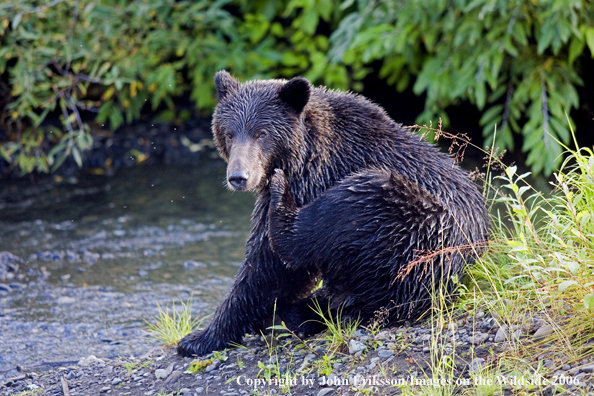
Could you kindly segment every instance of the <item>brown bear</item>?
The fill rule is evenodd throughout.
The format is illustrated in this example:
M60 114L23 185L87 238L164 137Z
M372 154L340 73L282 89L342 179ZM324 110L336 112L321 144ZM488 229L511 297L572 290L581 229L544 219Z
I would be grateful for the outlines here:
M257 195L244 261L229 294L217 309L210 324L202 331L191 333L178 343L178 353L185 356L201 355L239 343L245 334L263 329L275 313L292 331L312 333L322 329L312 309L313 302L332 313L341 310L343 319L370 320L380 308L388 313L388 323L416 319L431 307L432 291L439 286L451 293L461 279L465 265L473 263L480 252L479 243L487 238L489 222L483 198L474 184L452 159L390 119L383 109L359 95L312 87L308 80L298 77L288 80L250 81L242 84L224 70L215 75L218 102L212 125L215 142L221 156L228 162L227 180L230 190L254 191ZM319 280L323 280L323 287L311 293Z

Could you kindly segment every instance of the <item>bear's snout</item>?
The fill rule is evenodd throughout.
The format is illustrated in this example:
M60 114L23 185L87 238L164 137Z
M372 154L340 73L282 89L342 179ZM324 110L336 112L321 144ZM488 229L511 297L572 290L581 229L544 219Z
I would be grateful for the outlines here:
M234 189L239 190L243 190L246 186L249 175L247 171L243 170L238 170L231 172L228 176L228 181L229 183Z

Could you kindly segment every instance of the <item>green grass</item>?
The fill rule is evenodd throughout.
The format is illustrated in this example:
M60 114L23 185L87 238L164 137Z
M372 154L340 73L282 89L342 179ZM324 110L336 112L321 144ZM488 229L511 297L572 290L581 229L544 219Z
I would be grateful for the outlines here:
M533 189L525 180L528 174L517 175L517 167L510 167L489 186L494 193L493 205L504 205L494 211L492 234L488 250L479 262L469 268L470 287L460 304L485 308L495 315L500 325L510 326L517 330L516 337L508 336L509 346L507 351L499 355L499 369L503 372L539 372L549 377L564 365L594 360L594 154L591 149L583 148L576 151L569 151L570 155L555 175L550 195L545 195ZM552 330L543 337L536 338L529 333L548 324ZM542 360L552 360L552 365L545 370ZM523 388L514 390L520 393L529 389Z
M175 303L172 303L171 308L164 310L158 305L159 316L153 316L153 322L146 321L148 326L146 330L146 338L154 339L168 346L174 346L186 335L199 328L200 324L205 318L198 319L192 318L191 311L191 300L187 303L182 302L180 308L176 307Z
M328 343L327 347L329 351L330 358L338 352L343 352L348 350L350 340L354 338L355 333L361 322L359 319L355 320L343 320L342 315L342 309L340 309L336 312L336 316L332 315L329 308L326 312L315 299L314 300L314 305L312 308L319 317L319 321L324 324L327 328L322 335L323 340Z

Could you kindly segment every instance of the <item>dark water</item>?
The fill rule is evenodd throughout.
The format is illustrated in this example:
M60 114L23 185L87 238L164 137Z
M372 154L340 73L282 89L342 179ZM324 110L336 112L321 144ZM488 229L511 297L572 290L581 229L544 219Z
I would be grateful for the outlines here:
M87 176L72 184L55 187L41 195L4 204L0 209L0 250L18 257L4 255L4 261L18 260L18 271L6 272L0 280L0 378L18 365L33 365L45 361L71 361L90 354L109 357L143 353L155 342L142 338L146 320L157 314L157 303L164 307L172 302L193 300L193 314L199 317L211 313L230 287L243 255L254 198L250 193L231 193L223 187L225 165L221 160L205 159L191 166L177 167L140 166L121 172L115 177Z

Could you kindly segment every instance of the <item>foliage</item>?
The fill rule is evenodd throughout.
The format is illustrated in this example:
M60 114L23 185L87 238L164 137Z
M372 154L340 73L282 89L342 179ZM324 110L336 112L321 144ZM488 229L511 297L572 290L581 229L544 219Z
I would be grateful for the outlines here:
M0 5L0 126L0 156L23 173L55 170L70 155L79 166L83 163L83 152L91 147L94 134L102 133L100 124L112 130L137 118L150 107L158 120L186 119L192 113L175 109L176 98L190 98L199 110L210 111L215 101L212 77L217 70L227 69L240 78L289 77L300 73L315 83L341 89L362 90L362 79L371 72L376 61L381 62L380 75L401 91L412 85L414 93L426 96L425 111L419 116L420 124L440 118L448 125L447 107L469 100L483 113L481 121L487 141L495 123L499 125L498 147L513 149L514 133L523 135L523 147L534 172L550 173L560 162L561 142L567 143L570 135L563 115L580 105L576 87L582 83L579 70L580 58L594 51L594 11L585 0L532 2L492 0L434 0L423 2L360 0L180 0L52 0L23 2L10 0Z
M13 1L0 5L0 92L10 99L5 103L0 103L1 119L7 127L4 136L0 133L0 153L7 162L16 166L24 173L56 169L70 154L81 167L83 151L91 147L93 130L84 120L85 113L96 113L96 121L114 130L124 123L138 118L142 110L148 103L153 111L158 110L157 120L175 117L174 99L188 94L199 109L210 110L214 104L214 84L212 77L218 69L230 69L239 77L267 77L298 74L308 70L307 76L314 80L330 68L338 71L326 77L335 86L348 87L344 66L328 66L323 60L329 40L322 36L311 38L320 20L330 20L332 7L321 6L327 2L306 2L292 1L276 9L273 1L234 4L229 0L176 1L172 0L100 0L93 2L74 0L54 0L49 3ZM45 127L44 120L55 111L59 112L62 128ZM273 19L281 12L293 20L289 27ZM235 7L239 7L240 17L231 12Z
M471 279L476 288L469 293L467 300L479 307L489 306L501 324L525 333L534 321L551 326L548 334L543 335L543 339L533 338L532 342L522 343L510 335L515 356L510 361L521 362L525 367L529 361L538 367L537 357L545 353L553 362L549 369L553 371L559 366L593 358L594 352L588 345L594 331L594 224L591 220L594 215L594 151L583 148L576 151L570 151L560 170L555 174L554 190L549 197L535 192L529 195L532 187L524 182L527 174L517 175L517 167L508 167L500 178L504 182L500 187L494 186L497 201L505 205L493 221L493 235L488 253L471 270Z
M362 61L366 64L381 60L380 76L401 91L412 85L415 95L425 95L425 111L417 118L420 125L441 118L448 125L447 107L466 101L473 103L483 114L480 122L488 145L495 123L499 129L497 145L503 149L514 149L514 132L523 136L522 151L529 153L526 161L535 173L544 172L548 175L560 164L562 149L558 141L568 144L570 137L564 113L579 107L579 100L576 87L582 84L578 58L586 53L586 47L594 55L594 10L586 0L505 1L501 0L434 0L421 2L361 0L345 0L341 7L351 10L331 36L331 60L349 65Z

